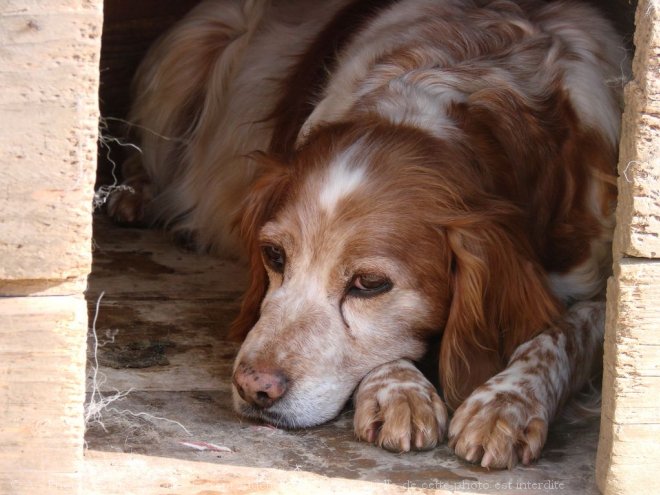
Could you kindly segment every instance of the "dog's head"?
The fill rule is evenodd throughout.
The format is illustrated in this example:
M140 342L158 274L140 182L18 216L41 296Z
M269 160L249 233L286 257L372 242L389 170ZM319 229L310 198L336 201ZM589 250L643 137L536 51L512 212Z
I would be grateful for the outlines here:
M251 282L233 330L245 339L234 365L234 404L239 413L287 427L303 427L321 423L336 416L362 378L375 367L400 358L419 359L426 352L428 339L442 332L441 381L450 406L459 403L466 394L500 368L506 355L555 311L556 303L546 290L542 273L521 230L519 212L506 203L484 194L475 173L470 172L464 152L414 129L400 126L343 124L328 126L312 134L289 164L268 162L245 202L240 221L241 233L250 250Z

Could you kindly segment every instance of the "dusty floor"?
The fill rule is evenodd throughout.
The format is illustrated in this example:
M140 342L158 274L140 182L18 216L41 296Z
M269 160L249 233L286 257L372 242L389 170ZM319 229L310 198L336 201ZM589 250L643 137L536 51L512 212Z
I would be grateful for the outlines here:
M230 370L237 347L223 338L237 308L237 302L246 279L244 269L235 263L194 254L177 247L161 232L115 227L102 217L95 218L94 266L87 293L91 325L96 315L97 347L90 327L88 381L90 385L98 362L97 385L103 395L112 399L118 391L126 396L110 403L89 425L85 440L89 449L144 454L235 465L309 471L325 475L421 487L425 486L493 493L536 493L544 491L572 494L596 494L594 470L599 420L580 426L558 425L552 429L542 459L532 467L519 467L511 471L488 471L456 459L445 445L429 452L395 455L355 440L352 433L352 412L347 410L331 423L307 430L285 431L241 420L231 409ZM96 307L102 292L98 313Z

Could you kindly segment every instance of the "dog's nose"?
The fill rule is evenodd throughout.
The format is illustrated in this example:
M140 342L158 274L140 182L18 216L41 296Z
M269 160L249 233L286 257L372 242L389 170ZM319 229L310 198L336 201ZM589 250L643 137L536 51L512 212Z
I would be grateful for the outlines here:
M262 409L266 409L270 407L286 393L288 380L282 371L269 369L259 369L244 364L240 364L235 371L232 381L242 399L251 404Z

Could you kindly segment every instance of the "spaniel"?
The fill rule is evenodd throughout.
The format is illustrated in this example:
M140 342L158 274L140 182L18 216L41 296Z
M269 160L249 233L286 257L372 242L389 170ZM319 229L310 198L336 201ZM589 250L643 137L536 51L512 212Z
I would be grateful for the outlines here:
M551 422L563 405L598 373L602 350L605 282L610 268L621 85L627 58L616 33L593 7L575 1L507 0L273 0L206 0L153 46L137 73L131 119L138 131L142 152L125 163L126 185L109 199L109 214L124 223L156 223L193 238L197 245L221 255L243 253L250 264L250 280L233 333L244 340L233 367L233 402L239 414L289 428L310 427L334 418L353 395L356 437L394 451L432 448L446 437L458 457L495 469L538 459ZM429 354L437 357L439 388L432 384L414 363Z

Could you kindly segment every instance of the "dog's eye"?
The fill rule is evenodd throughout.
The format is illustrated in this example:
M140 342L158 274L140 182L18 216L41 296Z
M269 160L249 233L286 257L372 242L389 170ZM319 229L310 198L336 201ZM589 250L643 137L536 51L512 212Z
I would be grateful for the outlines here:
M279 246L269 244L262 246L262 251L264 260L267 265L274 271L281 274L284 270L285 258L285 253L283 249Z
M349 288L348 293L353 296L362 297L370 297L387 292L392 288L393 284L389 279L381 275L367 274L361 274L354 277Z

